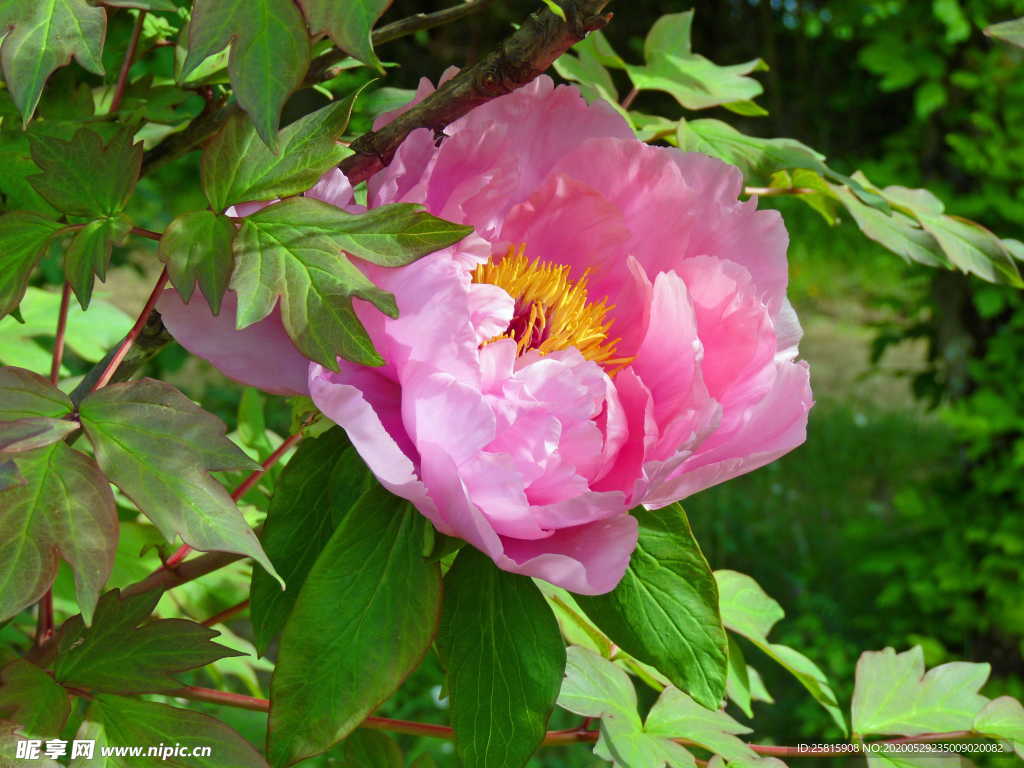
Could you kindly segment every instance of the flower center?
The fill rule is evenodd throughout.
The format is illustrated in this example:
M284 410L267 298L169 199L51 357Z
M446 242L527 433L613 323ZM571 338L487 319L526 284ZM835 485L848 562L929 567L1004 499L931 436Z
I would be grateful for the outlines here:
M473 282L492 284L504 289L515 301L513 316L506 333L491 339L488 343L505 338L515 339L520 356L531 349L544 354L574 346L585 358L601 365L612 375L632 361L633 357L616 357L616 348L620 338L608 339L613 320L605 317L613 307L601 302L588 302L587 283L589 269L575 282L569 278L570 266L528 260L525 255L525 244L511 249L503 258L480 265L473 271Z

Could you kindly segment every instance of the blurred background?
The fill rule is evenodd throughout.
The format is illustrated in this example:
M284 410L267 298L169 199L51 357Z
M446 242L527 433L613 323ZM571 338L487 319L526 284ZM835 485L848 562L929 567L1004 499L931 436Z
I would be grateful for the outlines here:
M861 650L922 645L929 666L956 659L992 663L993 675L985 694L1024 696L1024 483L1024 301L1019 291L909 264L868 241L848 222L832 227L798 200L777 198L761 204L780 207L790 233L791 297L805 328L802 357L810 362L816 401L805 446L767 468L686 500L685 506L712 566L750 573L787 611L772 637L804 652L826 671L844 708L852 691L854 666ZM951 212L977 220L1005 238L1024 238L1024 51L987 39L980 30L988 24L1024 15L1022 0L813 1L809 0L711 0L694 4L693 49L722 65L763 57L771 69L760 74L768 117L746 118L720 110L706 112L758 137L794 137L825 153L838 171L864 170L874 183L929 187ZM401 100L422 73L435 78L449 65L473 62L536 6L528 2L493 2L482 15L382 46L381 59L396 64L360 108L352 132L368 129L372 114ZM152 374L166 378L223 418L252 452L267 453L278 438L290 433L288 404L240 390L174 345L155 360ZM776 704L755 703L755 741L784 744L840 738L827 715L787 674L746 645L747 661L759 670ZM54 252L44 266L25 313L29 327L0 324L0 361L45 369L60 261ZM131 214L143 226L160 230L175 214L201 206L195 157L142 180ZM134 315L160 269L152 253L121 251L100 298ZM659 14L687 9L649 0L611 3L616 15L605 34L624 59L641 61L643 37ZM209 616L246 596L241 571L229 571L166 597L160 609ZM444 723L440 668L430 659L382 714ZM131 319L106 306L69 342L68 373L80 373L122 334ZM265 696L266 667L227 660L214 665L224 684ZM534 765L583 766L597 763L585 747L547 749ZM216 713L259 744L266 721L261 714L220 709ZM400 738L409 757L430 753L439 765L454 765L448 744ZM683 113L672 98L644 91L633 108L674 118ZM311 90L296 95L286 111L292 119L320 105L327 96ZM381 23L447 3L397 1ZM123 546L139 551L156 540L142 527L125 529ZM351 69L328 85L343 94L369 76ZM0 133L0 161L20 162L14 139ZM130 34L131 17L113 14L110 38ZM354 765L342 750L308 764ZM245 648L245 618L229 622L237 646ZM74 100L70 92L43 105L53 114ZM158 70L173 47L135 66ZM144 557L136 572L114 574L126 583L149 571ZM257 513L267 502L255 492L246 499ZM551 727L575 724L560 713Z

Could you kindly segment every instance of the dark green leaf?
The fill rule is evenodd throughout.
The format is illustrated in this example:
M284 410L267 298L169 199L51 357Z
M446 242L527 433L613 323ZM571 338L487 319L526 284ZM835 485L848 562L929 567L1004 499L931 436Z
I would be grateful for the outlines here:
M130 131L121 129L105 143L100 135L82 126L70 140L44 136L30 136L32 158L43 173L28 179L39 194L60 211L70 215L96 217L112 216L122 211L133 191L140 172L143 151L141 142L133 143Z
M693 535L682 507L676 504L657 510L646 510L639 506L633 512L640 524L639 540L624 578L611 593L594 597L578 595L575 599L586 614L618 645L639 660L653 666L704 706L717 707L724 694L727 671L727 641L718 609L718 593L713 575Z
M394 739L383 732L359 729L352 733L333 753L337 755L338 764L347 768L404 768L404 760L400 749Z
M23 659L18 659L6 665L0 672L0 719L9 719L19 724L26 735L38 737L56 737L60 732L70 713L70 704L67 693L45 671Z
M565 667L565 651L557 622L541 593L529 578L499 570L489 558L470 546L462 549L444 580L445 602L442 623L448 667L448 688L451 704L451 723L456 733L456 752L465 768L521 768L539 747L545 735L548 718L558 696Z
M57 419L72 413L73 407L70 398L41 376L25 369L10 366L0 367L0 422L34 418L50 418Z
M100 218L88 223L76 232L65 253L64 260L65 278L70 282L81 307L86 310L90 303L94 282L94 275L104 281L111 256L113 244L123 244L132 226L131 221L122 214L116 216Z
M190 24L189 49L179 77L185 78L205 59L231 43L228 71L237 101L251 117L259 134L268 146L274 146L281 111L288 96L300 85L308 67L310 52L310 42L301 13L292 0L196 0Z
M785 645L769 642L767 635L778 621L785 615L780 605L765 593L751 577L731 570L719 570L714 573L718 586L722 620L726 628L745 637L788 671L802 684L830 715L843 732L847 732L845 719L824 673L806 656Z
M32 450L45 446L62 439L80 427L76 421L39 417L8 421L0 422L0 453L14 453Z
M919 645L905 652L897 654L891 647L877 652L864 651L857 663L855 688L851 708L851 722L854 733L860 735L898 735L911 736L924 733L971 730L975 719L989 701L977 692L987 680L991 669L989 664L954 662L944 664L925 673L924 653Z
M44 254L51 237L63 226L35 213L19 211L0 215L0 318L12 312L18 305L25 293L31 273Z
M263 547L289 588L283 591L266 573L254 573L251 591L251 615L256 647L261 656L284 625L298 597L308 574L349 507L362 496L372 479L364 464L349 444L344 431L336 427L319 437L304 439L278 480L261 536Z
M73 567L78 603L88 618L111 569L116 549L118 524L114 499L106 480L92 459L59 441L47 446L15 455L13 461L26 483L9 487L0 494L0 608L0 621L14 615L40 599L55 577L59 554Z
M426 520L407 503L374 486L348 512L310 572L284 630L272 684L268 752L272 764L279 767L322 752L346 736L385 699L390 696L419 663L433 639L441 607L441 582L438 564L428 564L421 555Z
M95 697L89 711L90 719L101 724L105 742L112 746L144 745L148 747L161 745L170 750L176 745L186 751L187 756L145 757L108 757L108 765L114 768L157 768L266 768L267 764L261 755L235 731L212 717L192 711L126 697L101 694ZM208 748L211 754L207 757L193 756L193 752L197 747Z
M185 302L189 301L197 281L214 315L219 314L221 303L234 267L234 255L231 245L236 233L235 225L227 217L208 211L195 211L180 215L168 225L159 243L159 257L166 263L171 281Z
M1020 47L1024 48L1024 17L988 26L984 31L986 35L996 38Z
M88 395L80 404L81 422L93 445L96 458L107 477L137 504L170 541L176 535L195 549L232 552L250 556L276 576L254 533L222 485L208 473L215 470L259 468L225 437L223 423L194 404L173 387L149 378L127 383L110 385Z
M221 658L243 654L212 642L219 633L195 622L181 619L163 619L146 622L161 597L159 589L120 599L119 590L111 590L99 600L91 627L86 627L81 616L72 617L62 626L54 669L55 680L63 684L104 692L138 693L174 690L184 685L173 676L183 671L203 666Z
M371 29L390 4L392 0L298 0L304 12L311 32L315 35L322 32L326 33L338 47L355 58L383 73L383 68L373 49L371 38Z
M38 194L28 181L28 177L38 174L39 169L32 161L30 154L28 134L22 131L0 131L0 166L5 170L0 176L0 204L5 210L16 211L31 211L55 218L58 212ZM5 91L0 91L0 99L5 95Z
M338 356L364 364L382 364L352 305L353 297L371 301L378 309L395 318L398 311L392 295L376 287L341 251L383 266L400 266L460 240L472 229L437 219L413 204L388 205L360 214L351 214L312 198L290 198L246 217L235 240L237 266L230 285L238 294L237 326L242 329L270 315L280 296L282 317L286 331L304 355L336 371Z
M14 100L27 124L36 108L45 83L54 70L69 63L72 57L84 68L98 75L104 74L101 57L106 30L106 14L102 9L93 7L85 0L25 0L18 2L10 0L0 5L0 30L14 29L3 39L1 48L4 78Z
M338 142L348 124L354 102L362 88L343 100L335 102L300 119L281 130L277 137L277 152L272 152L259 140L252 123L240 115L233 116L205 148L201 164L201 180L204 192L213 209L220 210L241 202L267 200L298 194L312 187L322 175L352 153Z

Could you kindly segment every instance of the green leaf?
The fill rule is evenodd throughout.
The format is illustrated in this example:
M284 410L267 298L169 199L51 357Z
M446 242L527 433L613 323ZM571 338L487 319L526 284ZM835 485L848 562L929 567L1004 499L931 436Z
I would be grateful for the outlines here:
M299 197L285 200L246 217L235 240L237 266L230 285L238 294L237 326L242 329L268 316L280 297L282 318L286 330L302 354L336 371L338 356L363 364L383 364L352 306L352 298L365 299L393 318L398 312L392 295L376 287L341 251L383 266L400 266L460 240L472 229L440 220L409 203L384 206L356 215L311 198Z
M23 659L16 659L0 670L0 719L9 719L20 725L25 734L37 737L57 737L70 714L70 704L67 693L42 669Z
M204 666L218 659L243 654L212 642L219 633L198 623L182 619L162 619L147 621L162 596L158 589L123 598L117 589L103 595L99 601L91 627L86 627L81 616L73 616L62 625L54 669L54 677L59 683L103 692L140 693L175 690L184 684L174 676L186 670Z
M735 735L750 733L751 729L744 726L717 708L705 708L676 688L670 687L665 689L648 714L645 724L646 732L668 738L684 738L694 742L715 754L719 754L731 763L757 760L758 755Z
M58 555L70 564L74 573L77 601L88 618L112 567L116 549L118 523L114 499L106 480L92 459L59 441L47 446L15 455L14 463L25 482L0 491L0 549L0 622L39 600L52 583L57 571Z
M208 57L231 44L228 68L235 96L241 106L251 117L259 134L268 146L274 146L281 111L287 98L301 83L308 67L310 52L310 42L301 13L292 0L196 0L189 26L189 49L179 77L184 79Z
M89 718L102 726L104 742L114 747L131 745L164 747L168 752L178 746L187 756L122 757L112 756L107 758L110 768L154 768L161 766L168 768L265 768L267 764L261 755L236 732L221 722L210 716L153 702L99 693L94 699L89 711ZM204 749L193 757L196 747ZM209 750L210 756L198 756Z
M380 61L374 52L371 40L371 29L390 4L391 0L298 0L304 12L312 34L326 33L340 49L383 74L384 70Z
M989 701L977 692L989 677L990 665L964 662L950 662L925 672L924 656L920 645L898 655L891 647L877 652L863 652L857 664L851 716L853 731L860 735L917 735L922 733L971 730L975 718Z
M601 98L620 114L631 126L634 122L629 112L620 105L617 90L613 79L605 67L616 65L608 60L624 65L598 30L590 34L554 62L554 66L558 74L565 79L577 82L584 97L589 103Z
M592 651L576 646L569 646L567 656L565 676L557 702L560 707L586 717L598 717L617 716L640 727L640 720L637 710L638 703L635 690L626 672Z
M30 287L19 305L25 323L20 323L12 316L0 318L0 362L27 368L48 369L51 357L50 351L37 343L37 339L55 336L55 320L61 301L60 292ZM109 350L123 338L134 320L112 305L95 299L91 302L87 321L83 311L74 303L69 308L64 345L88 362L95 362L103 358ZM61 373L66 374L68 370L62 366Z
M369 486L372 478L342 429L336 427L317 438L305 438L279 477L263 528L261 540L265 550L289 588L283 591L266 573L255 573L252 580L250 608L256 647L262 656L285 624L311 569L345 514Z
M554 0L542 0L549 10L564 22L567 21L565 12L559 4Z
M332 751L332 757L336 756L337 764L346 768L404 768L405 764L401 750L393 738L382 732L360 729L353 732L337 749Z
M726 686L727 695L740 709L749 718L753 718L750 674L741 648L734 636L728 636L728 652L729 662Z
M985 28L984 33L988 36L996 38L1017 46L1024 48L1024 17L1004 22L998 23Z
M913 219L896 210L888 214L863 204L847 189L837 187L833 190L864 235L896 254L909 261L917 262L931 267L950 268L950 264L937 241L932 235L919 227Z
M1019 701L1009 696L1002 696L988 702L984 708L976 715L972 729L976 732L997 740L1007 740L1012 742L1015 751L1019 757L1024 758L1024 708Z
M724 122L712 119L680 120L677 135L680 149L711 155L739 168L748 184L761 185L770 183L772 175L781 170L805 169L849 187L864 204L888 212L888 206L882 196L866 188L855 179L836 172L826 165L824 156L801 142L788 138L765 139L746 135Z
M124 492L153 521L169 541L178 533L185 543L198 550L232 552L252 557L272 574L276 575L258 540L223 486L210 476L209 471L259 468L224 435L224 425L213 415L201 410L171 385L149 379L107 386L87 396L80 405L81 422L93 445L96 459L108 478Z
M950 263L964 271L975 274L991 282L1003 282L1019 287L1024 287L1018 266L1011 252L1001 240L980 224L957 216L944 215L944 205L936 196L924 189L910 189L898 186L890 186L882 190L882 194L894 208L918 221L923 229L934 237Z
M159 257L166 265L172 283L185 302L189 301L197 281L214 315L219 314L221 303L234 267L234 254L231 246L237 230L233 222L226 217L207 210L185 213L174 219L165 230L159 244Z
M727 641L718 608L718 592L714 577L695 539L682 506L676 504L657 510L633 509L632 514L640 521L639 540L623 579L611 593L594 597L578 595L575 599L583 610L611 640L637 659L656 668L678 687L686 691L705 706L716 707L724 695L728 662Z
M104 280L114 244L123 244L132 226L131 220L122 214L112 217L104 217L88 223L76 232L65 252L64 261L65 278L71 285L82 309L87 309L91 300L94 282L94 275Z
M114 215L122 211L131 196L140 173L143 150L142 142L133 143L130 131L126 129L120 130L105 143L100 135L82 126L70 140L38 135L30 136L31 156L43 173L28 179L37 192L64 214L97 218Z
M761 84L746 75L765 66L759 58L738 65L720 66L691 50L690 35L693 11L683 13L663 15L652 27L645 41L644 49L646 65L624 65L634 86L639 90L659 90L669 93L686 109L696 110L738 102L749 102L763 91Z
M348 512L310 572L284 630L271 686L268 754L273 765L281 767L322 752L354 730L381 702L388 698L419 663L433 639L441 607L441 583L439 565L428 563L421 555L426 520L408 504L379 487L370 488Z
M80 427L75 421L38 417L12 420L0 422L0 453L15 453L33 450L63 439Z
M659 768L667 763L674 768L695 768L694 757L681 746L660 736L646 733L637 710L637 700L635 690L627 674L614 664L588 650L572 645L567 652L566 674L558 700L559 706L580 715L601 718L600 738L594 750L596 755L625 768Z
M348 124L355 100L365 86L343 99L302 117L277 133L277 153L273 152L260 142L252 123L240 115L233 116L205 147L201 163L201 181L204 192L213 210L222 210L237 203L272 199L298 194L310 188L328 171L352 152L338 142Z
M35 213L19 211L0 215L0 319L15 310L24 295L32 272L44 254L52 236L63 226Z
M610 639L586 617L571 594L567 591L542 580L536 580L536 584L548 602L558 622L562 634L568 644L581 646L597 653L605 658L610 658L613 651L613 645Z
M69 63L72 57L85 69L97 75L104 75L101 56L106 30L106 14L102 9L93 7L85 0L32 0L19 2L8 0L0 6L0 30L13 29L3 39L1 48L4 79L26 125L32 117L46 81L54 70Z
M74 409L70 398L51 384L48 380L30 371L15 367L5 366L0 371L0 422L4 422L32 418L45 418L58 419L71 413Z
M722 620L726 628L745 637L760 649L790 672L826 710L843 732L847 732L845 719L824 673L809 659L795 650L784 645L769 642L767 636L775 624L785 615L780 605L766 594L751 577L731 570L720 570L714 572L718 587Z
M447 681L451 705L451 723L455 731L457 755L465 768L521 768L544 740L547 722L557 699L565 667L565 651L557 623L543 596L529 578L502 571L485 555L470 546L462 549L444 580L445 603L442 624L448 667Z

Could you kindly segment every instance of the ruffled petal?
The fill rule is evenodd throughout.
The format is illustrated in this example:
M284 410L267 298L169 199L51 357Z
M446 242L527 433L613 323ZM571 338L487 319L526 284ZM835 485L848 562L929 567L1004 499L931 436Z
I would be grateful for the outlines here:
M648 491L642 501L650 507L658 507L682 499L699 491L761 467L787 453L805 441L808 413L813 403L809 382L809 369L806 363L776 363L776 377L773 388L763 400L744 414L742 426L725 435L713 434L687 459L670 479Z
M512 572L543 579L577 594L592 595L603 594L614 589L624 574L638 539L638 525L636 519L627 513L608 519L572 528L562 529L549 538L539 541L529 541L502 539L505 557L495 558L499 567Z
M174 290L166 290L158 301L157 308L167 328L178 342L190 352L207 360L227 376L240 382L275 394L304 395L308 393L307 378L310 362L298 352L285 332L278 308L263 320L237 331L234 323L237 301L234 291L225 293L219 315L214 316L205 300L197 291L186 306Z

